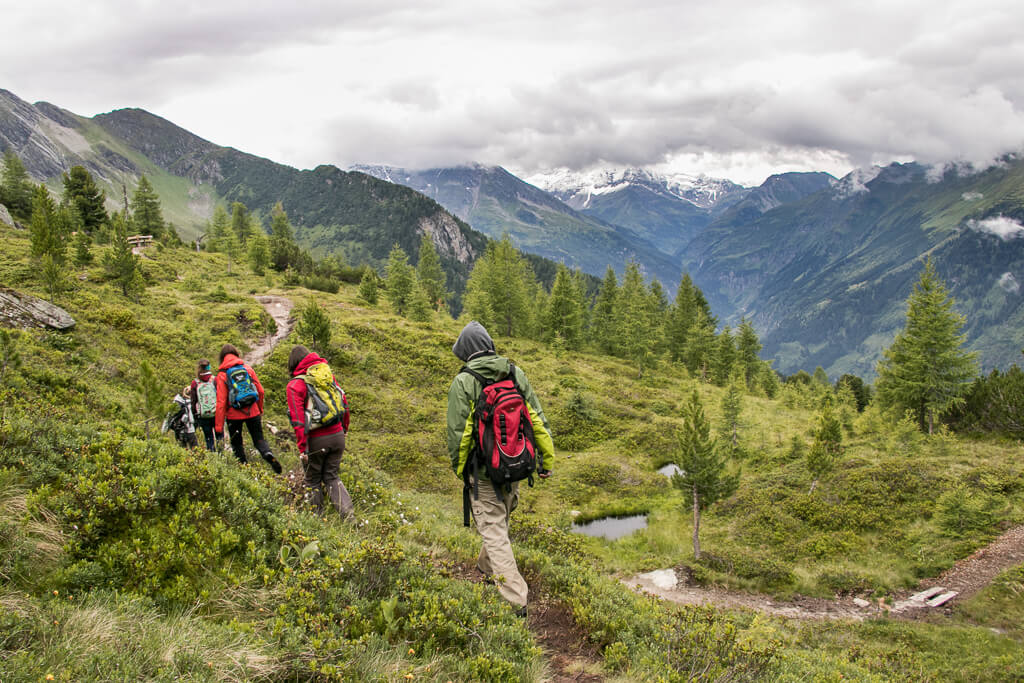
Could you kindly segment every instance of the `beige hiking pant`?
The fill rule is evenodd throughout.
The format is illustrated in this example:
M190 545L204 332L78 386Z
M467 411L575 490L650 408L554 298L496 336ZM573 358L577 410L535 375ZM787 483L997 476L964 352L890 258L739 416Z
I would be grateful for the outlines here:
M478 485L479 495L477 499L471 499L472 514L478 531L482 539L482 547L477 563L479 570L495 579L500 594L509 602L518 607L526 606L528 587L518 570L508 533L509 520L511 513L518 505L518 482L511 485L511 491L502 493L504 500L499 500L492 484L484 476Z

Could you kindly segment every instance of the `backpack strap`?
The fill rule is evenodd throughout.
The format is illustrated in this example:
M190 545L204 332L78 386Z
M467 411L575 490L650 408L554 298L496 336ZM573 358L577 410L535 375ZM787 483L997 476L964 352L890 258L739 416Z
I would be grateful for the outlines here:
M463 366L459 372L462 373L466 373L470 375L480 383L484 387L488 386L494 382L485 378L479 373L471 369L467 366Z

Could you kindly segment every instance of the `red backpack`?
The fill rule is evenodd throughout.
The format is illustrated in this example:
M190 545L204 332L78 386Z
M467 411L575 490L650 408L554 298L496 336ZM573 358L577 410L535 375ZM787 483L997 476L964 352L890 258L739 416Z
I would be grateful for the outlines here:
M469 457L473 465L474 486L479 479L479 468L483 468L487 477L494 485L500 500L504 485L525 479L533 486L533 473L543 469L542 457L538 453L532 422L525 397L516 384L514 365L510 362L510 373L503 379L496 381L489 380L467 367L461 369L481 383L482 390L475 404L473 419L474 445Z

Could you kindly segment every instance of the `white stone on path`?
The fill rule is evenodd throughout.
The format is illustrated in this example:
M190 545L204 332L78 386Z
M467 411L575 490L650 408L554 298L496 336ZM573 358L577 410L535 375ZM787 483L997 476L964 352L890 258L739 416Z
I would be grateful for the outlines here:
M857 606L861 608L866 608L870 606L870 602L861 598L854 598L853 603Z
M674 589L679 582L673 569L665 569L663 570L658 570L643 574L640 574L638 578L648 581L656 587L661 589L668 590Z

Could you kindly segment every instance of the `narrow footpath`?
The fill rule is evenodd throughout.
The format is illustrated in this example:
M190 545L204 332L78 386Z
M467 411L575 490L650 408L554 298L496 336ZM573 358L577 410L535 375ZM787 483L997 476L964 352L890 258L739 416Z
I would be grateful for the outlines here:
M246 355L246 360L253 366L260 364L270 355L278 343L290 334L294 326L294 322L291 317L293 305L292 301L285 297L269 295L255 296L255 300L262 304L268 313L274 320L277 326L277 332L258 341Z

